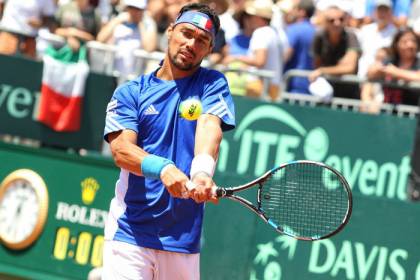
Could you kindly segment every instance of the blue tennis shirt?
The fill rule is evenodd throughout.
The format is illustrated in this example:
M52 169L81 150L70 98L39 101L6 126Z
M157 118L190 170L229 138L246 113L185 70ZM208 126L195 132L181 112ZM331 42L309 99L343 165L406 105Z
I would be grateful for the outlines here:
M222 120L222 130L230 130L235 126L234 107L226 79L220 72L203 68L199 68L192 76L181 79L169 81L162 80L156 77L156 72L142 76L117 88L108 104L104 136L106 140L109 133L127 129L133 130L138 133L137 145L149 153L167 158L173 161L180 170L189 175L191 162L194 155L196 121L190 121L182 118L179 113L179 106L183 101L193 98L201 101L204 113L216 115ZM198 204L191 199L180 199L172 197L163 185L160 180L149 179L135 175L121 168L119 179L116 184L115 195L111 202L109 216L105 229L105 239L121 241L148 248L185 253L198 253L200 241L204 207L204 203Z

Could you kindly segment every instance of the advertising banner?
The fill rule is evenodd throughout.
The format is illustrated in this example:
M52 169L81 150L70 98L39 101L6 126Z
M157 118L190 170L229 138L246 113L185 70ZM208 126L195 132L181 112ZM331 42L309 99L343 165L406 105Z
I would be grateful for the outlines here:
M205 223L202 241L201 268L202 279L273 279L420 279L420 226L418 222L420 206L407 200L407 176L410 171L410 156L414 136L415 120L390 116L373 116L322 108L313 108L282 104L272 104L235 97L237 128L226 134L221 147L215 179L220 186L233 186L245 183L257 177L276 164L298 159L307 159L325 162L343 173L349 182L354 194L354 205L352 217L342 232L332 238L315 242L298 241L276 233L257 216L236 202L223 200L216 206L209 203L206 207ZM114 194L114 187L119 171L110 158L73 155L47 149L35 149L0 143L0 207L10 209L5 217L0 216L0 273L23 276L33 279L85 279L90 270L102 265L103 229L110 201ZM254 201L255 193L249 189L245 197ZM33 203L33 192L42 198L39 203Z
M73 132L57 132L37 121L39 105L40 105L40 94L42 77L42 63L22 58L12 57L0 55L0 98L0 134L8 134L25 138L38 140L45 145L65 148L69 147L78 149L82 148L92 150L100 150L102 146L102 134L105 122L105 113L106 107L116 86L116 82L115 78L103 75L92 73L87 78L84 97L82 102L81 127L79 131Z

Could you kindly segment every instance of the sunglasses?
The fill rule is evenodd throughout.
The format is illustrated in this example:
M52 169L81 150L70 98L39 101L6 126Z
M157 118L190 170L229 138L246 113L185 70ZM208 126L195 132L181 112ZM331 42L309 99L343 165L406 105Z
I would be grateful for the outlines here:
M337 18L328 18L326 19L328 23L335 23L333 22L337 21L343 22L344 21L344 17L341 17Z

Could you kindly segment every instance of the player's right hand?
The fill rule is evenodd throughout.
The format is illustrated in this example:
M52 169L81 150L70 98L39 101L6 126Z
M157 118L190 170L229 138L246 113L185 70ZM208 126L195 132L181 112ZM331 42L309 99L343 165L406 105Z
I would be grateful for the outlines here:
M189 184L187 182L187 188L189 189L190 197L191 198L197 203L202 203L208 201L212 202L217 205L218 201L218 200L213 191L212 191L215 186L215 184L211 177L203 173L198 173Z
M188 188L187 190L186 184L189 179L185 174L174 165L170 164L172 165L169 165L163 169L160 175L161 180L163 184L171 195L174 197L179 198L184 198L188 197Z

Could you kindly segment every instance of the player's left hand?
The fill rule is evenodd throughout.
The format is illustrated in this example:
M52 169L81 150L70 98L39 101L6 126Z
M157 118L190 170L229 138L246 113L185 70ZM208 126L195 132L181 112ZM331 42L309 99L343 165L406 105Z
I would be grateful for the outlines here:
M210 201L216 204L218 203L218 199L215 197L213 192L212 191L215 185L215 184L211 177L210 177L205 174L198 174L192 179L193 186L194 187L189 190L189 197L193 199L196 203L201 203L203 202Z

